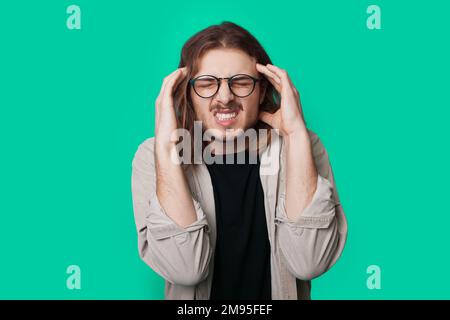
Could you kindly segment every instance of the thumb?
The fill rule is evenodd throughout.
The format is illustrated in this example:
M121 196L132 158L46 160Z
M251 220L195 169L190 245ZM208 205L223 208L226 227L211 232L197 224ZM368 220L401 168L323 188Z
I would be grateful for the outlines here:
M259 119L264 122L271 126L272 128L276 128L275 114L272 114L268 112L263 111L259 113Z

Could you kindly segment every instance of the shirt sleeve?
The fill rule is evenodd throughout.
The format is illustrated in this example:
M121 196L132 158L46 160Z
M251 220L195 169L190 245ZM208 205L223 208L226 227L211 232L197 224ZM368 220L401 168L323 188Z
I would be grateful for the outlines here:
M300 280L310 280L323 274L333 266L341 255L347 238L347 224L345 215L339 199L332 169L327 153L322 143L316 134L310 132L313 150L314 159L318 173L316 190L311 201L303 211L298 213L293 220L288 219L285 207L285 197L283 193L279 198L276 213L277 238L284 258L290 271Z
M166 280L172 283L187 286L196 285L207 277L211 255L211 250L208 221L198 201L192 197L198 220L184 228L175 223L166 213L162 207L156 194L156 180L154 160L154 139L148 139L139 146L132 163L132 193L134 214L138 237L138 248L141 259Z

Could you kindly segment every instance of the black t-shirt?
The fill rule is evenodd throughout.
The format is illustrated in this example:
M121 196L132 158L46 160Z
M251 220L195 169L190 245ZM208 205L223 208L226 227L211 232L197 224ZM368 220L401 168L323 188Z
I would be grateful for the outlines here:
M236 164L236 153L234 164L216 164L207 165L213 185L216 212L217 238L215 252L214 269L210 300L224 299L250 299L267 300L271 299L270 246L268 235L264 204L264 195L259 174L260 162L258 158L257 164L249 164L248 157L248 152L244 152L247 158L245 164Z

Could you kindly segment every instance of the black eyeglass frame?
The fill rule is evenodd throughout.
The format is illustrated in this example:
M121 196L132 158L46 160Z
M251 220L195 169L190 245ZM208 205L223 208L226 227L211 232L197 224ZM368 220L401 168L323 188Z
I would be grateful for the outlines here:
M261 81L264 79L256 78L255 77L245 74L237 74L230 77L217 77L212 75L204 74L206 75L201 75L196 77L189 80L189 83L193 88L195 92L199 97L207 99L212 97L215 96L220 89L221 84L223 79L227 79L228 86L231 92L237 97L244 98L249 96L253 93L256 86L256 83ZM195 88L195 83L198 79L204 77L208 77L206 76L216 79L216 80L218 84L216 92L215 93L211 95L206 97L199 94ZM244 76L248 77L253 80L253 85L252 89L248 95L242 96L235 94L231 87L232 79L239 76Z

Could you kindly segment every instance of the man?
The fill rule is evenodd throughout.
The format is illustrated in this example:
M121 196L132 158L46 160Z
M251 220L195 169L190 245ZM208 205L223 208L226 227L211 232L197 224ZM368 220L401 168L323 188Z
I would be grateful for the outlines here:
M310 280L324 273L337 261L343 250L347 235L347 223L340 203L327 153L317 135L308 129L304 121L299 94L286 71L274 66L260 44L248 31L229 21L202 30L187 41L182 50L179 68L165 78L156 102L156 121L155 138L148 139L140 145L133 160L132 181L133 201L140 256L151 268L166 280L165 299L310 299ZM204 131L212 131L215 138L200 142L202 155L208 154L218 161L178 161L180 154L174 151L180 139L174 138L174 132L181 129L191 134L190 139L196 140L194 124L200 122ZM248 130L277 130L258 140L255 149L247 141L239 147L228 148L223 146L236 141ZM257 152L257 163L248 161L243 164L223 160L242 156L249 161L251 152ZM189 154L189 148L184 148L183 153Z

